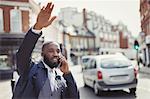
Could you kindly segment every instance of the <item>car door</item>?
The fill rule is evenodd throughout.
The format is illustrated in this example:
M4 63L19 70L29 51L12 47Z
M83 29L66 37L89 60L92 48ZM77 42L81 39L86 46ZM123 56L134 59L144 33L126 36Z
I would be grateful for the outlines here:
M89 59L86 64L86 66L84 63L83 74L83 79L87 86L88 84L90 87L90 78L89 80L90 72L90 57Z
M93 83L96 78L96 71L97 73L96 66L96 60L94 58L90 60L89 63L89 68L87 72L88 77L87 75L87 77L89 86L93 87Z

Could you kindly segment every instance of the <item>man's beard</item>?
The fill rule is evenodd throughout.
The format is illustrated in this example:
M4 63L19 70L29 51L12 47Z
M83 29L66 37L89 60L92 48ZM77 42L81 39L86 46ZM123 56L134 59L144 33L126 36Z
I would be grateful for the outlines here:
M43 60L45 63L46 64L51 68L54 69L52 68L57 68L59 64L58 62L54 62L50 60L45 56L44 55Z

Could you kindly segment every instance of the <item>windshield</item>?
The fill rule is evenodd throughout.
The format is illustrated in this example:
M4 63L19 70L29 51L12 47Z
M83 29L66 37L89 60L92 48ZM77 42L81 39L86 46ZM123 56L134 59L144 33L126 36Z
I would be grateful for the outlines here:
M121 68L131 66L131 62L127 59L121 58L104 58L106 59L102 59L101 63L101 67L104 68Z

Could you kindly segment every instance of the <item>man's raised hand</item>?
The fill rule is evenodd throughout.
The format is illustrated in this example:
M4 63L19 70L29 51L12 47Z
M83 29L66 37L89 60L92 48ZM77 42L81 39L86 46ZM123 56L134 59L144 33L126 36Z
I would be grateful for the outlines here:
M37 30L41 30L43 27L47 27L48 26L53 22L56 17L57 16L51 16L52 10L53 12L54 4L50 3L48 3L47 6L42 8L38 15L36 23L33 28Z

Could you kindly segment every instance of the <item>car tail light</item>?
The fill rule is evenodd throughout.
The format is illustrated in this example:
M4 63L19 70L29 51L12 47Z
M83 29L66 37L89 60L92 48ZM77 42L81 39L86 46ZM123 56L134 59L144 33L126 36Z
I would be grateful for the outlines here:
M97 71L97 74L98 80L102 79L102 72L101 71Z
M138 71L135 67L134 70L134 74L136 79L137 77L137 75Z

